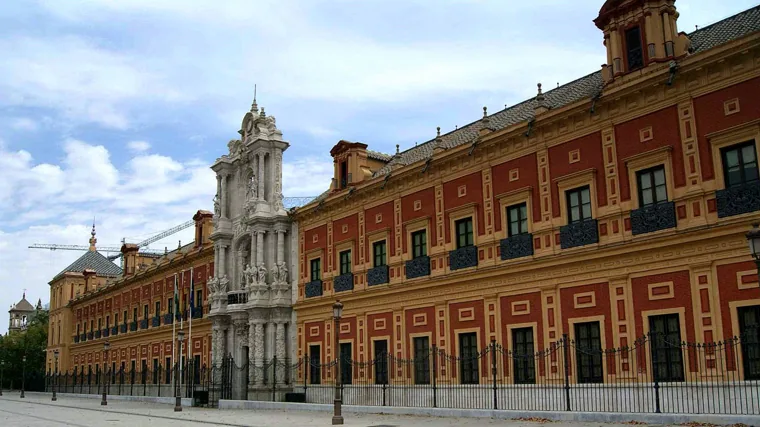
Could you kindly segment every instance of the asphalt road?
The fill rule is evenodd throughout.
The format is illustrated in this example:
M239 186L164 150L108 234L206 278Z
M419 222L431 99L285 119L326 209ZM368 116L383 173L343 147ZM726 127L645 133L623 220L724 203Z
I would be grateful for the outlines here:
M18 392L4 391L4 396L0 397L0 427L31 427L71 426L80 427L107 427L177 426L190 427L203 425L210 426L281 427L310 426L330 426L331 414L297 411L271 411L225 410L194 408L184 408L181 413L175 413L171 405L118 401L111 401L108 406L102 407L97 399L74 398L59 394L58 402L51 402L49 394L27 393L25 399L20 399ZM472 419L347 414L345 418L345 426L378 427L444 427L465 426L514 427L539 427L544 424L539 421ZM586 423L567 423L554 422L546 424L552 427L586 427L597 426L612 427L614 424Z

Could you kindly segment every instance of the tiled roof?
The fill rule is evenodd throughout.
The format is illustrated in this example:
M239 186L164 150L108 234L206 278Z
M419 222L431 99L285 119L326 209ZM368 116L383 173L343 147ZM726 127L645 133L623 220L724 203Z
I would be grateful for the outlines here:
M35 309L25 298L21 298L23 299L16 304L15 304L10 311L35 311Z
M698 30L688 35L692 42L691 47L692 53L699 53L726 43L756 31L760 31L760 5ZM590 100L601 92L603 82L600 70L544 93L544 104L553 109L568 105L585 98ZM533 98L500 111L489 116L489 127L496 131L519 123L528 121L534 117L534 110L538 102ZM397 165L405 166L429 158L433 151L435 139L433 139L393 156L387 165L374 173L373 177L386 175ZM440 136L442 148L451 148L473 142L484 124L479 120Z
M82 272L86 269L90 269L96 272L98 276L116 277L122 274L122 269L118 266L109 260L103 255L96 251L88 251L75 261L55 276L52 280L53 282L67 272Z
M382 161L387 162L391 160L392 156L387 154L382 153L371 150L367 150L366 149L368 158L369 158Z

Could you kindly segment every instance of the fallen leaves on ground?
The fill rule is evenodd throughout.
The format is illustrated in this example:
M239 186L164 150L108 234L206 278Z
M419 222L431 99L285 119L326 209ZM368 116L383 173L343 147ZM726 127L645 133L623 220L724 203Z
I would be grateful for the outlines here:
M680 424L681 426L696 427L719 427L717 426L719 425L710 423L694 422L688 422L686 423Z
M540 423L547 423L554 422L551 420L546 418L534 417L521 417L519 418L513 418L513 420L518 421L524 421Z
M633 425L646 425L647 423L639 421L633 420L625 422L622 424Z

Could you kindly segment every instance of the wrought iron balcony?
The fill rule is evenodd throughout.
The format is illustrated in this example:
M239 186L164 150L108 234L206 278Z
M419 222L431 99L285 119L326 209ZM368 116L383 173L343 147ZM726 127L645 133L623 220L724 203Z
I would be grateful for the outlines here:
M79 343L80 339L80 336L79 335L75 335L74 338L74 343Z
M129 328L130 332L132 332L137 331L138 327L137 323L138 322L134 321L129 324Z
M86 333L82 333L80 336L80 341L85 342L87 339L87 335Z
M110 334L113 336L118 335L119 331L119 327L117 326L112 326Z
M174 317L172 313L167 313L163 315L163 324L168 325L173 323L173 317Z
M347 273L335 277L334 282L334 291L337 292L349 291L354 289L354 277L353 273Z
M121 325L120 324L119 330L120 328L120 333L126 333L127 331L127 324L125 323Z
M506 260L519 258L533 255L533 237L531 233L524 233L520 234L514 235L500 241L500 254L502 260Z
M583 221L575 222L561 227L560 232L561 248L564 249L582 246L591 244L598 243L598 228L596 219L589 219Z
M716 191L717 212L719 218L733 216L752 212L760 210L760 182L747 184Z
M248 295L246 291L235 291L228 294L227 301L228 305L241 304L246 304Z
M323 295L323 285L321 280L316 280L306 283L305 288L305 298L309 298Z
M87 339L90 340L94 339L94 333L91 331L87 333Z
M94 330L94 338L96 339L100 339L101 337L101 332L100 330L96 330L95 332Z
M106 327L108 328L103 329L102 332L102 337L106 338L110 336L110 328Z
M151 325L153 327L159 327L161 323L161 320L159 315L157 315L152 318Z
M411 260L405 262L406 278L411 279L430 275L430 258L427 256L420 256Z
M203 306L197 306L192 309L193 313L192 314L192 318L197 319L202 318L203 316Z
M143 319L139 321L139 329L143 330L148 328L148 321L147 319Z
M664 202L650 205L631 211L631 230L633 235L643 234L676 227L676 223L675 202Z
M471 245L473 246L466 246L449 252L449 257L450 271L466 268L478 266L478 251L477 246Z
M369 286L384 284L389 282L389 269L387 265L371 268L367 273L367 281Z

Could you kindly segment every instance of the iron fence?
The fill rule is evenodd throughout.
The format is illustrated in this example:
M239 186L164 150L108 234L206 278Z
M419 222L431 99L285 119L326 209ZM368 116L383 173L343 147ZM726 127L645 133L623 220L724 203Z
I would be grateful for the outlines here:
M329 404L333 402L338 370L342 379L340 387L344 405L423 407L536 411L565 411L663 413L760 414L760 341L756 330L742 336L712 343L670 342L666 336L649 334L624 347L606 349L582 339L572 340L565 336L536 352L516 350L534 347L532 343L514 343L508 348L496 342L471 348L459 346L459 355L449 354L433 346L414 348L414 357L406 359L384 352L371 360L354 360L348 357L323 363L316 357L238 363L230 356L222 358L220 365L195 369L192 363L166 371L161 368L141 372L107 371L109 394L173 396L172 376L182 375L183 397L203 395L212 407L221 399L258 400L285 400ZM55 382L60 393L102 393L98 374L78 372L47 377L48 390ZM172 373L179 368L183 374Z

